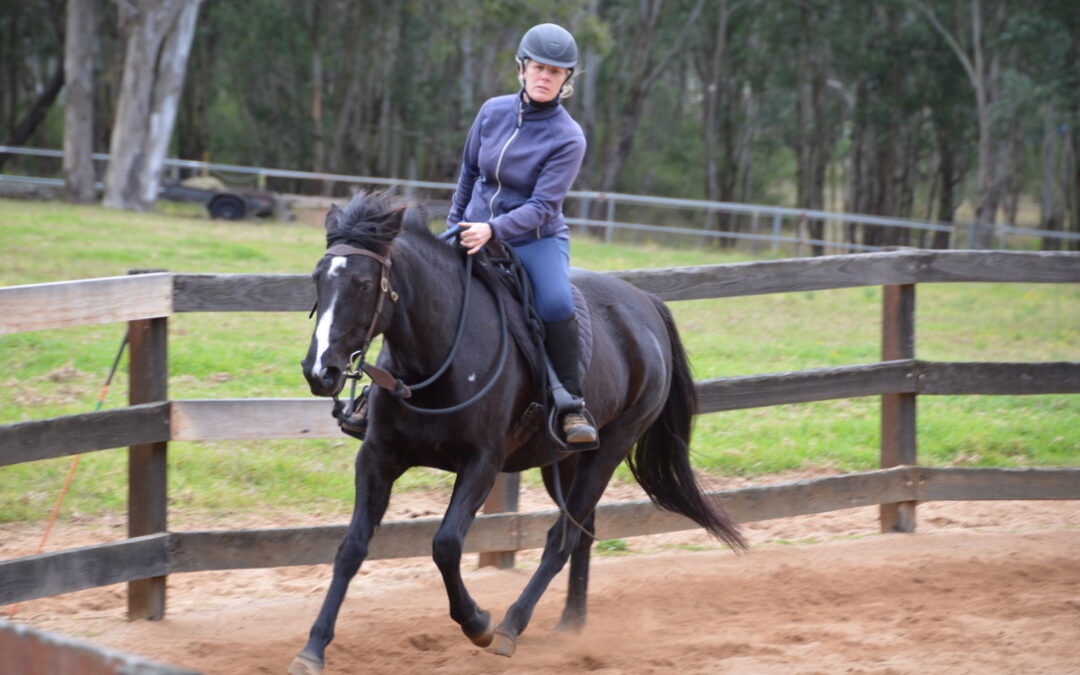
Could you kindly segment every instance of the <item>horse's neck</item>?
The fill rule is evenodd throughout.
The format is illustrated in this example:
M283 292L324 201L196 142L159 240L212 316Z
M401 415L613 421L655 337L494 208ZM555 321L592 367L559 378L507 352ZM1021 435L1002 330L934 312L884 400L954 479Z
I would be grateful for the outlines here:
M396 363L418 373L428 372L439 366L451 345L461 309L463 268L440 255L425 255L425 245L411 243L402 246L394 258L394 269L402 306L395 309L395 316L384 336Z

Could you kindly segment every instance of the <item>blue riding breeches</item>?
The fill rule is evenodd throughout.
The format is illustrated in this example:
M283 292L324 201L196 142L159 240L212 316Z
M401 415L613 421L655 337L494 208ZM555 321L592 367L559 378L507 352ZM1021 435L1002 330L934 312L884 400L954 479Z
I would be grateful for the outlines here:
M535 303L541 319L546 323L555 323L569 318L575 311L569 276L569 239L551 236L512 246L525 268L531 282Z

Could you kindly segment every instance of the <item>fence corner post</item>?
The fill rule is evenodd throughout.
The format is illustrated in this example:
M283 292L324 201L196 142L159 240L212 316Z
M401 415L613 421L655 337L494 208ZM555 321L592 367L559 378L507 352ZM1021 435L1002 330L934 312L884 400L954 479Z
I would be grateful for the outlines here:
M167 531L167 441L130 446L128 453L128 538ZM167 354L167 317L129 321L128 329L129 351L129 405L168 400L167 379L168 375ZM165 608L166 576L128 581L128 620L160 620L164 618ZM130 274L161 272L166 270L131 270Z
M917 465L916 426L916 393L896 393L882 395L881 415L880 466L884 468L901 465ZM882 357L883 361L915 359L915 284L901 284L883 286ZM914 532L916 524L916 501L880 505L881 532Z
M518 503L520 484L520 473L499 473L494 485L483 507L483 512L487 514L495 513L514 512L518 511ZM478 567L493 566L503 570L513 568L515 561L515 551L484 551L479 553Z

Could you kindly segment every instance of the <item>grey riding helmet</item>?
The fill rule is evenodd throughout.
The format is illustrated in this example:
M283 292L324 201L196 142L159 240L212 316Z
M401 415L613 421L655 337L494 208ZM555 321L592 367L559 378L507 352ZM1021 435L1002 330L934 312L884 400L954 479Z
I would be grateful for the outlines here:
M563 68L574 69L577 63L578 51L574 37L565 29L558 25L551 23L535 25L525 33L519 45L518 56L519 60L529 59L549 65Z

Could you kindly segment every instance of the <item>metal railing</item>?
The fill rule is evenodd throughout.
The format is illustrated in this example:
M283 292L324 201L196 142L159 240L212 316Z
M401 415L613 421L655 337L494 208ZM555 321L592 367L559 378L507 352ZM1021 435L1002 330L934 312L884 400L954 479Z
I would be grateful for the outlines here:
M852 226L892 228L915 232L948 233L951 248L960 247L960 231L966 232L966 248L973 248L974 225L969 223L960 225L911 219L774 206L605 192L575 190L568 193L568 199L575 201L576 210L570 206L565 210L578 216L565 219L571 226L602 230L605 243L613 241L616 231L699 237L708 240L732 240L749 241L757 252L759 243L769 243L772 254L778 255L782 245L790 248L793 254L799 255L804 247L817 246L833 251L879 251L888 246L848 241L846 230ZM175 172L184 169L202 172L220 172L253 176L257 187L266 188L268 179L308 180L351 185L371 185L403 190L406 195L413 195L418 190L453 192L456 183L267 168L178 159L166 159L163 164ZM695 216L720 213L750 219L748 231L671 226L627 221L615 218L619 207L677 209L690 212L689 221ZM996 247L1006 249L1009 237L1049 238L1064 241L1080 241L1080 233L1024 228L998 224L996 228ZM0 153L51 158L63 158L62 150L0 146ZM0 174L0 180L62 186L61 179ZM822 221L824 238L810 237L807 225L809 221ZM93 153L93 160L104 162L109 160L109 154ZM605 213L603 219L589 216L600 209ZM312 197L293 195L310 205ZM763 229L762 220L770 224Z

